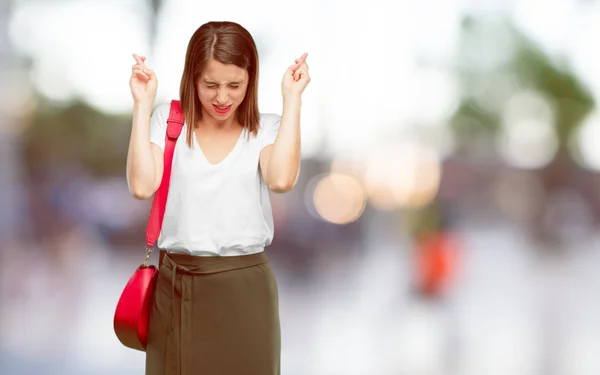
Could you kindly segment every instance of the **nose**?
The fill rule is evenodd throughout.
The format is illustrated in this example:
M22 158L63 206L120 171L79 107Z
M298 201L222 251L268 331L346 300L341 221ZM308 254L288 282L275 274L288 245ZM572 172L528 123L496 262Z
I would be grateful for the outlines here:
M217 99L216 97L217 102L219 105L223 105L227 103L228 94L226 88L219 88L217 92Z

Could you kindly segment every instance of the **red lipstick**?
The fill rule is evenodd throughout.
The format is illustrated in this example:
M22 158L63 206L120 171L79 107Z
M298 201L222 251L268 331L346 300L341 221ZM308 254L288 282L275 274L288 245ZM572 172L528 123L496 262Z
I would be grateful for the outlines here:
M218 114L225 114L229 112L232 106L231 105L227 106L218 106L213 104L213 107Z

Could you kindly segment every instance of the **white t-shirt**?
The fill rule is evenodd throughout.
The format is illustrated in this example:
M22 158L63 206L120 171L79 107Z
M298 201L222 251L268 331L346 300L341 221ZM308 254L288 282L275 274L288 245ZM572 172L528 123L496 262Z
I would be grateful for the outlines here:
M175 146L169 190L164 219L158 242L158 247L173 253L180 253L204 256L229 256L251 254L263 251L265 246L271 245L274 233L274 228L269 191L259 169L259 154L265 146L274 143L280 126L280 116L275 114L261 114L259 131L256 137L252 136L248 139L246 128L242 131L237 143L229 154L220 162L214 165L208 162L194 137L191 149L186 143L187 124L185 124ZM150 141L158 145L164 151L167 122L170 110L170 104L164 104L157 107L151 118L150 127Z

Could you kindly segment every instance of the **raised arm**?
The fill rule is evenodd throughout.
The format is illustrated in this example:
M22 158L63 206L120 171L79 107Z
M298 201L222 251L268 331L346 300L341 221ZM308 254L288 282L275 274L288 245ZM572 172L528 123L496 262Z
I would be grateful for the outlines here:
M132 68L132 75L130 81L130 86L134 101L132 127L128 151L126 171L127 181L130 193L137 199L148 199L153 196L160 184L163 171L163 152L159 146L150 142L150 123L158 82L155 73L146 67L144 57L140 57L134 54L136 61Z
M285 72L282 83L283 111L278 133L274 144L268 145L261 151L260 164L264 179L270 190L276 193L284 193L290 191L296 183L300 170L301 152L300 125L301 103L301 95L310 81L306 59L306 53L299 58Z

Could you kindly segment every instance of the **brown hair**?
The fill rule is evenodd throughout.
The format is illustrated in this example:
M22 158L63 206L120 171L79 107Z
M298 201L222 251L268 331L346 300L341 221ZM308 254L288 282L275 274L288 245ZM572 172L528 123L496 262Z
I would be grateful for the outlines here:
M202 117L201 106L196 87L199 77L212 58L224 64L232 64L247 70L249 79L246 94L236 113L236 118L251 134L256 135L259 127L258 95L258 54L255 42L250 33L239 24L232 22L209 22L200 26L192 36L189 42L180 87L181 104L187 126L187 144L191 148L194 131Z

